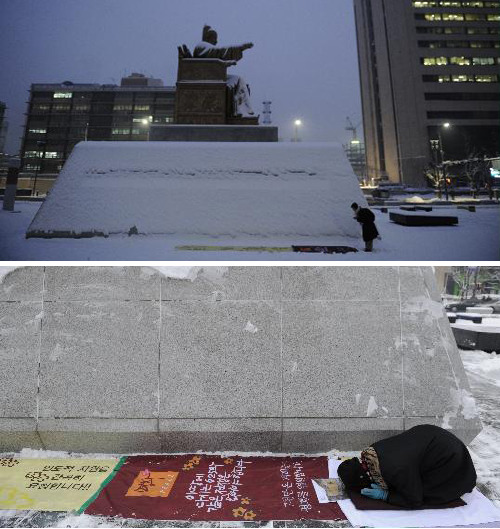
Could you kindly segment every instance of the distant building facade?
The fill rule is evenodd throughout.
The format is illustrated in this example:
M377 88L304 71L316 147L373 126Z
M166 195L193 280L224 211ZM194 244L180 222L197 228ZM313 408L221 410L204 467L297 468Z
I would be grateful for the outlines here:
M358 139L352 139L348 143L343 145L344 150L351 165L353 170L361 184L366 184L366 160L365 147L364 142Z
M67 82L60 84L32 84L21 153L21 176L27 186L26 180L39 179L42 193L58 174L73 148L79 141L118 141L125 140L147 141L150 123L168 123L174 120L175 88L163 86L163 81L135 73L122 79L120 85L78 84Z
M396 0L354 0L357 35L368 178L410 185L424 185L423 171L437 154L431 147L431 141L441 139L445 159L463 159L473 155L498 156L500 124L500 91L499 76L500 54L500 1ZM445 130L444 123L451 125Z

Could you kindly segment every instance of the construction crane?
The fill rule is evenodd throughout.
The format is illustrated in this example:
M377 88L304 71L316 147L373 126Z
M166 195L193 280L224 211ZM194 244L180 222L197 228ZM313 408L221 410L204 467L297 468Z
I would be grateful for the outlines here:
M349 116L346 119L346 125L345 130L353 132L352 133L352 140L357 141L358 141L357 132L358 127L361 125L362 121L360 121L355 127L353 124Z

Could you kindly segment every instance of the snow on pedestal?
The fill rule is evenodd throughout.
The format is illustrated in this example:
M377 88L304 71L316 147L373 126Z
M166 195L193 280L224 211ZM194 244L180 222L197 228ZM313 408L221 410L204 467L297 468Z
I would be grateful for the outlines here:
M278 235L359 237L360 231L349 207L353 201L365 204L358 182L340 145L331 143L223 143L181 142L83 142L76 146L47 198L28 229L27 237L69 237L131 233L148 234L174 234L224 236L256 235L261 237Z

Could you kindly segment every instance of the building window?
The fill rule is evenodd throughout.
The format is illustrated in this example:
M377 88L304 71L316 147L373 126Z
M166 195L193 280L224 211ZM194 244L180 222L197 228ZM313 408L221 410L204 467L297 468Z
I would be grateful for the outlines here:
M29 131L29 133L36 134L46 134L47 130L44 128L30 128Z
M45 154L45 158L48 159L54 159L63 158L62 153L55 151L46 151Z
M475 81L478 82L498 82L498 75L476 75L475 77Z
M464 20L464 16L463 14L453 13L444 13L442 16L442 20L447 21L462 21Z
M36 164L29 163L25 164L24 169L28 170L39 171L41 167L40 164Z
M24 156L27 158L42 158L43 156L43 151L25 151L25 152Z
M150 109L150 105L135 105L134 108L135 111L149 111Z
M452 82L474 82L474 76L470 75L453 75L452 78Z
M500 21L500 15L496 14L490 14L492 15L487 15L487 20L490 21Z
M130 129L128 128L113 128L112 130L112 134L115 135L126 135L130 134Z
M450 60L450 64L462 66L468 66L472 63L471 62L470 58L468 58L461 56L463 57L451 57Z
M33 112L38 113L45 113L49 111L50 109L50 105L46 104L36 104L34 105L33 106Z
M72 92L54 92L53 97L55 99L67 99L72 98L73 95Z
M498 64L499 58L496 59L491 57L473 57L472 60L473 65L485 66L494 65L496 61Z
M73 106L73 112L76 113L85 113L89 111L90 109L90 105L86 104L77 104Z
M423 57L425 58L421 59L422 63L426 66L436 66L447 65L449 60L445 57Z
M67 104L56 104L54 105L53 106L53 112L64 113L69 111L71 107Z
M130 104L117 104L119 105L114 105L113 110L116 111L131 111L132 109L132 105Z

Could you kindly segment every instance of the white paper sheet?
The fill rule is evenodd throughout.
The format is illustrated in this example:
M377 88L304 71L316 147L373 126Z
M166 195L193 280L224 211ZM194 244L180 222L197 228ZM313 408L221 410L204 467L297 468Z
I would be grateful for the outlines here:
M355 527L395 528L408 527L449 527L465 525L481 524L500 521L500 510L495 507L493 503L475 488L471 494L465 494L462 498L468 505L451 509L428 509L412 511L357 510L351 500L339 500L339 505L351 524Z

